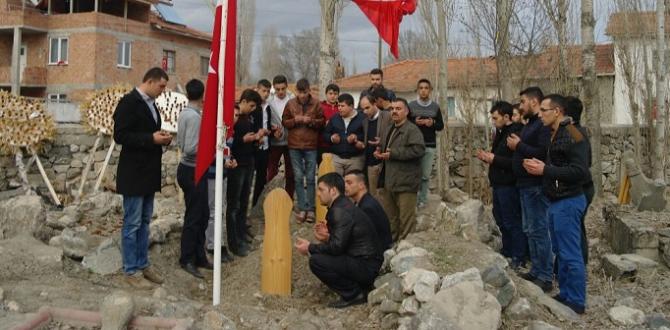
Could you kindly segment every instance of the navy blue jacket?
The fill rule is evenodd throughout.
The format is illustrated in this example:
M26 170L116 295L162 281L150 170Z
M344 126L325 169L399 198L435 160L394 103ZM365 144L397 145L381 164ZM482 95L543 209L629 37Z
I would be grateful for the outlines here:
M382 206L370 193L366 193L357 204L358 207L366 213L368 217L373 223L377 232L378 236L381 241L383 250L392 248L393 242L390 227L390 222Z
M356 116L352 118L347 128L345 129L344 121L340 114L336 114L330 119L323 132L323 138L331 143L330 152L342 158L349 158L362 155L365 149L357 149L354 144L352 144L347 141L347 137L351 134L356 134L358 141L364 142L365 136L363 121L366 120L366 116L362 112L358 112ZM334 133L340 135L340 143L336 144L331 142L331 137Z
M542 186L542 177L528 174L523 165L523 160L528 159L535 158L542 161L545 161L551 137L551 129L544 126L537 114L532 116L522 130L519 136L521 140L517 146L513 156L513 168L517 187L521 187Z

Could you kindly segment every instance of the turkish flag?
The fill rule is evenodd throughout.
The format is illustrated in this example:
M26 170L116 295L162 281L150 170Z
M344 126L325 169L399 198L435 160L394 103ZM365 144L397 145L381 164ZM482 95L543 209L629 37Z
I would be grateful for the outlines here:
M359 7L377 29L380 36L390 47L390 50L396 59L399 57L398 50L398 44L399 28L403 15L407 15L411 14L416 10L417 0L353 0Z
M197 183L214 160L217 144L216 138L217 132L217 116L223 116L224 125L228 128L228 137L232 134L235 98L236 34L236 0L219 0L216 7L208 75L205 93L196 161L195 179ZM220 57L223 56L222 62Z

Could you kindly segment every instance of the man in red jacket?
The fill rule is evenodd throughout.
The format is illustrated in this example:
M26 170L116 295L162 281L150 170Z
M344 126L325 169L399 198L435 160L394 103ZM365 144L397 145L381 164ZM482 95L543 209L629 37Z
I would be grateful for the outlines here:
M326 99L320 103L322 111L324 116L325 122L324 126L328 124L328 122L334 115L338 113L338 98L340 91L339 86L335 84L329 84L326 88ZM325 140L319 133L319 140L317 154L317 166L321 164L322 158L323 153L327 153L331 152L331 143L327 140Z

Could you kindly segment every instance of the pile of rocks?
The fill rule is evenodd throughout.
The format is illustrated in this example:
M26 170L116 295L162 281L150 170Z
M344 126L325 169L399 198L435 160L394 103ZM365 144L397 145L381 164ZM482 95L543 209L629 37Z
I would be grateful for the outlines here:
M382 328L387 329L395 328L402 329L442 329L446 328L459 329L470 329L474 328L491 329L499 328L501 321L501 299L508 304L512 299L508 298L511 286L511 297L515 294L513 282L498 268L485 273L484 280L476 268L469 269L464 272L448 275L443 277L434 271L435 267L431 263L429 254L424 248L416 247L406 241L401 241L395 250L391 249L385 252L385 261L383 267L384 274L375 281L375 289L368 294L368 304L378 305L377 309L384 314L381 323Z

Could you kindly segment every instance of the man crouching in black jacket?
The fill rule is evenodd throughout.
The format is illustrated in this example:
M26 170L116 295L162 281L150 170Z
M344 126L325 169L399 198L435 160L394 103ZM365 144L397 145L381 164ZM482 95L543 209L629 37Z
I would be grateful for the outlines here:
M328 207L326 217L327 225L315 230L315 235L322 243L312 244L303 238L298 238L295 247L300 254L309 256L309 266L314 275L340 296L339 300L328 305L334 308L341 308L364 303L381 266L383 260L381 243L376 232L373 224L366 214L352 203L344 194L344 180L338 173L329 173L319 178L317 193L321 204Z
M581 219L585 211L586 201L583 190L583 184L590 174L588 167L588 144L582 132L572 124L572 119L566 116L566 100L561 96L554 94L545 97L541 104L540 117L544 125L550 127L552 131L552 137L546 159L546 164L536 159L525 159L523 165L530 174L537 175L543 175L543 189L550 202L547 214L553 250L558 260L558 278L560 293L553 298L580 314L584 313L586 301L586 272L581 247Z

